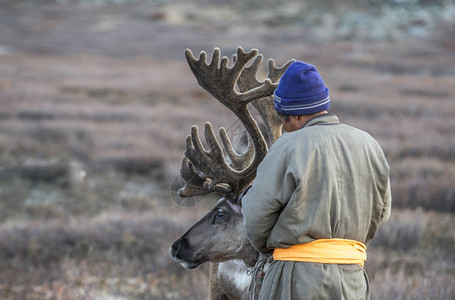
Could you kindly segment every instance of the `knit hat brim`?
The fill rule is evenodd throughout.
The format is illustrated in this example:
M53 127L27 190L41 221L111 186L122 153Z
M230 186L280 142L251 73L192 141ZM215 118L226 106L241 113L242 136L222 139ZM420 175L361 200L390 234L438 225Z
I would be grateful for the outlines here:
M298 99L284 99L280 97L274 91L274 104L275 110L279 113L289 115L307 115L315 113L326 110L330 109L330 104L329 89L327 88L324 92L311 98L312 102L308 102L309 99L302 98ZM316 97L320 100L315 100Z

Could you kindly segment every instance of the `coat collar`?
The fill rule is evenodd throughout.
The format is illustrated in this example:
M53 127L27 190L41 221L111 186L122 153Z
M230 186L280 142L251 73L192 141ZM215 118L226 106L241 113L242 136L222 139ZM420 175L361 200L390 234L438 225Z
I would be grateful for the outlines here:
M328 114L321 114L323 115L319 115L312 118L305 123L302 128L318 125L335 125L340 123L338 118L336 115Z

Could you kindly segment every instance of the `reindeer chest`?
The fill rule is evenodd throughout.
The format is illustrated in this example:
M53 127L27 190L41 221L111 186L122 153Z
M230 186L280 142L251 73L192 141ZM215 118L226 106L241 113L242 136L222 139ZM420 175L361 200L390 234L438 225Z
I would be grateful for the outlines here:
M251 281L251 277L247 273L247 268L242 260L231 260L219 264L218 273L219 282L223 282L223 290L227 291L238 299L248 299L248 289Z

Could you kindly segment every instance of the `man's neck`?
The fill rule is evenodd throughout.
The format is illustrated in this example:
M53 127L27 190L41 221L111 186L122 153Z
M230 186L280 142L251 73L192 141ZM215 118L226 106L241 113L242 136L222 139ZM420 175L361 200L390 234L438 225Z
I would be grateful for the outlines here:
M309 115L290 116L290 117L292 120L292 124L293 130L291 131L294 131L302 128L308 121L317 116L326 114L329 113L325 110L326 111L323 111Z

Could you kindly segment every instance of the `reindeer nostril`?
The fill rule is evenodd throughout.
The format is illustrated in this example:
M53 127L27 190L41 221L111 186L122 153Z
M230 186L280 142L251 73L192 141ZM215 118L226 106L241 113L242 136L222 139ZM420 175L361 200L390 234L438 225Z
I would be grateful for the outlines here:
M184 237L181 238L177 240L172 244L170 248L170 252L172 256L177 256L177 253L183 248L187 248L188 246L188 242L186 238Z
M182 237L178 240L183 247L188 248L189 246L189 244L187 238L184 236Z
M175 253L176 249L177 249L176 242L173 242L171 245L170 249L171 253Z
M175 241L171 246L170 251L171 255L174 256L175 256L178 251L179 245L179 241Z

